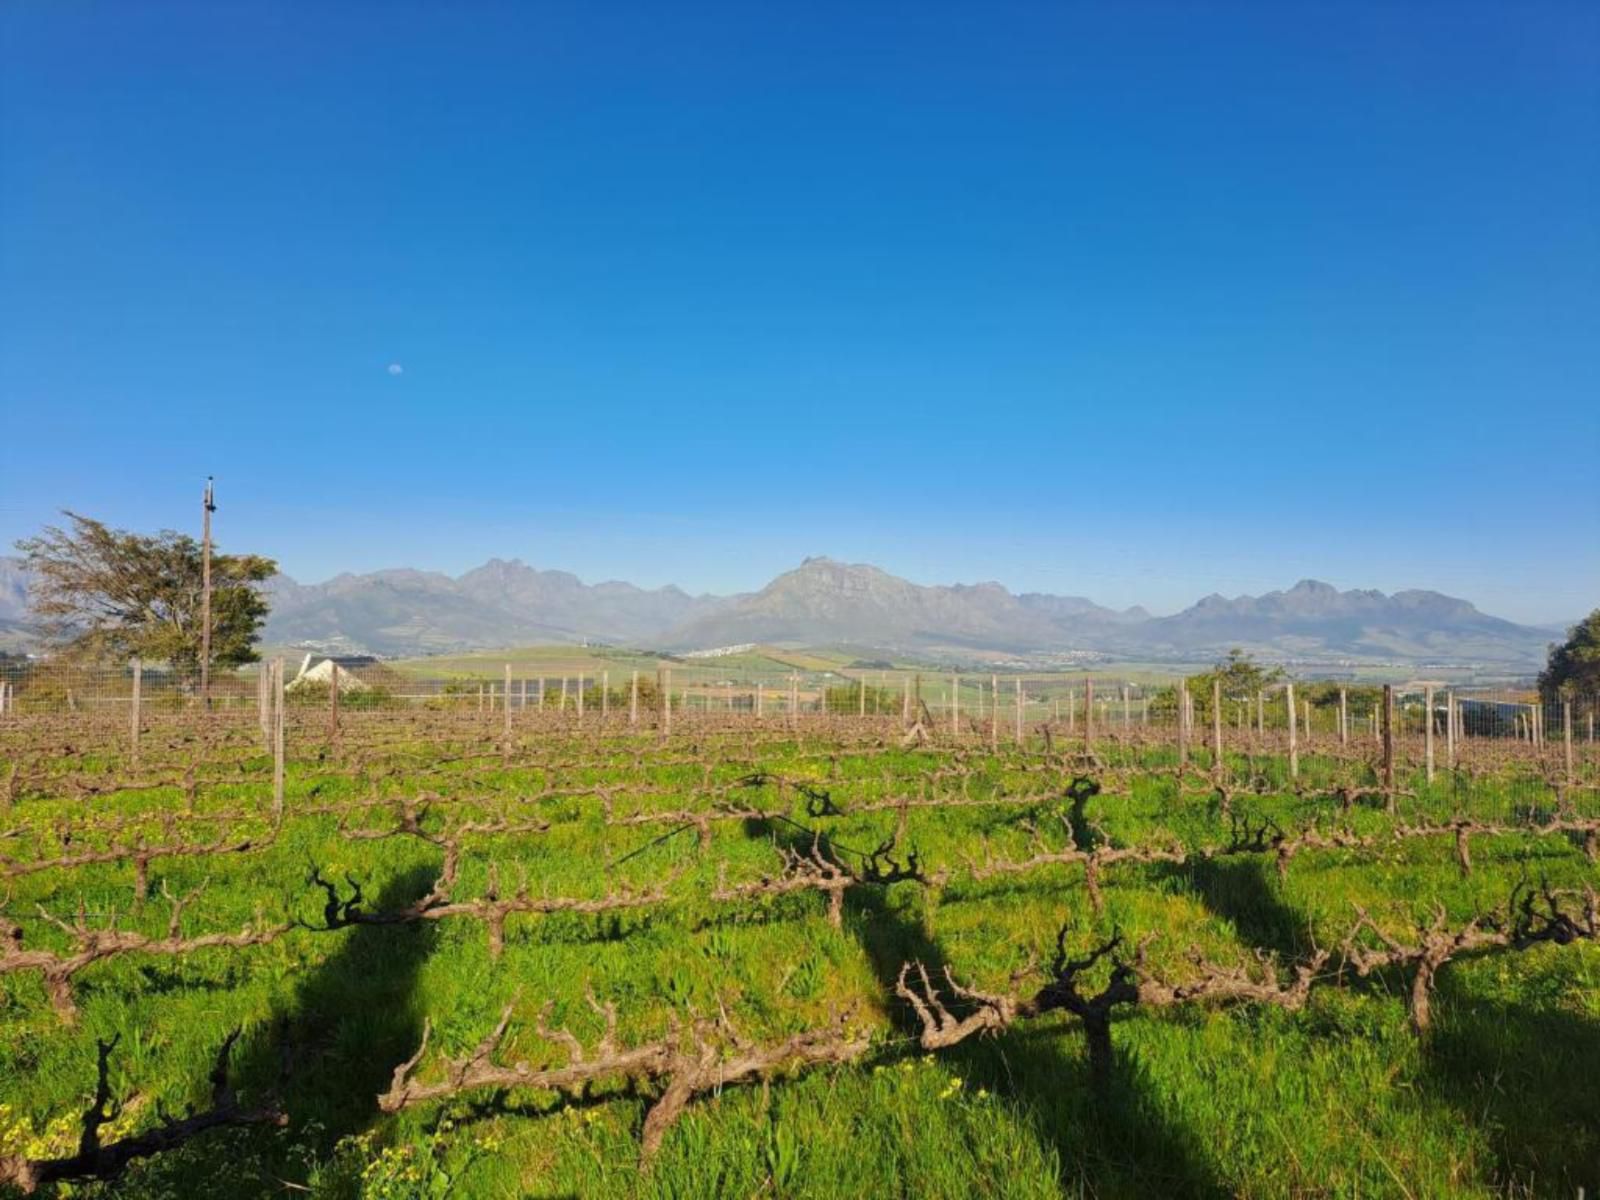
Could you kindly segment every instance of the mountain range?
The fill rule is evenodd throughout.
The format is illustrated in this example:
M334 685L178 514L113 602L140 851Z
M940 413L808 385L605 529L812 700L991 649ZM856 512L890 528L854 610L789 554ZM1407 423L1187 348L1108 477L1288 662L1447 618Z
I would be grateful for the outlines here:
M1212 657L1236 645L1264 657L1302 661L1418 661L1529 666L1542 660L1552 632L1486 615L1468 601L1429 591L1341 590L1311 579L1259 596L1209 596L1173 616L1155 617L1139 607L1116 611L1082 597L1011 592L998 583L921 586L872 566L816 557L775 578L758 592L728 596L692 595L674 586L646 590L617 580L588 585L571 574L496 558L458 577L411 569L384 570L304 585L279 575L268 586L273 606L265 634L267 642L397 656L586 640L686 651L747 643L848 646L958 661L1000 655L1029 657L1100 654L1160 660ZM27 571L21 560L0 558L0 638L12 643L26 639Z

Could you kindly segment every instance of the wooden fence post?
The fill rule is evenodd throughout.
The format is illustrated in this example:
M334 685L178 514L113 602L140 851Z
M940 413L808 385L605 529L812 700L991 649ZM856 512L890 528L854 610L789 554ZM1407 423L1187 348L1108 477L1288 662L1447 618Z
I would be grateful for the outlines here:
M1293 682L1287 682L1285 686L1286 690L1286 703L1288 726L1288 746L1290 773L1292 777L1297 778L1299 773L1299 764Z
M1393 725L1394 709L1394 693L1392 684L1384 684L1382 696L1381 729L1383 752L1383 783L1387 798L1388 809L1392 812L1394 808L1394 729Z
M671 698L670 694L671 682L671 675L670 668L666 668L659 674L662 711L663 732L664 737L670 735L671 727Z
M910 724L912 712L912 677L908 675L903 678L904 688L902 719L903 723Z
M1562 705L1565 770L1569 786L1575 784L1574 765L1572 717L1571 700L1563 700Z
M258 722L263 741L263 745L269 753L271 742L270 665L265 661L261 661L257 670L258 714Z
M951 679L951 733L953 738L959 738L959 674L952 674Z
M629 723L630 727L636 727L638 719L638 670L632 670L630 685Z
M272 735L273 769L273 803L275 822L281 824L284 813L285 769L285 723L284 660L279 656L272 665L273 731Z
M1424 740L1425 746L1425 778L1428 783L1433 783L1435 778L1434 713L1434 688L1429 684L1424 690L1425 726Z
M331 742L336 751L339 740L339 669L337 663L329 657L330 672L329 683L329 698L330 704L329 715L330 729L329 734Z
M1092 746L1094 735L1094 697L1093 680L1090 676L1085 682L1085 754L1092 754Z
M142 661L137 655L132 661L132 676L130 706L130 747L131 763L134 768L138 768L142 725L141 705L142 697Z
M1131 727L1131 708L1130 691L1128 685L1125 683L1121 685L1121 694L1123 713L1123 725L1125 730Z
M512 729L511 702L512 687L511 670L511 665L507 662L504 666L503 714L503 734L506 744L506 753L509 753L509 747Z
M1188 702L1187 679L1181 676L1174 686L1174 695L1177 725L1176 730L1177 752L1180 768L1188 762Z
M1024 698L1021 677L1017 676L1015 680L1015 744L1019 746L1023 745L1024 707Z
M1221 710L1221 689L1220 678L1214 676L1212 691L1212 735L1213 771L1220 779L1223 763L1223 732Z
M990 745L991 753L996 752L998 747L998 675L991 675L990 710Z
M1342 687L1339 690L1339 734L1341 746L1347 746L1349 738L1348 717L1348 702L1347 689Z

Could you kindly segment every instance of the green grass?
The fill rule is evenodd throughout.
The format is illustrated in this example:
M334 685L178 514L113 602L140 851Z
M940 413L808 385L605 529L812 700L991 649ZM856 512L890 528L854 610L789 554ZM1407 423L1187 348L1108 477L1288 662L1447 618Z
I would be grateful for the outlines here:
M804 839L791 825L719 822L705 850L688 833L649 845L665 828L608 828L592 797L543 801L549 833L473 840L458 894L481 895L491 859L505 882L525 872L535 892L584 896L676 875L667 906L603 916L513 917L502 957L491 959L483 926L467 919L292 934L271 946L166 959L126 956L91 967L74 982L81 1021L63 1026L31 974L0 974L0 1149L63 1152L92 1086L95 1039L119 1036L112 1076L127 1105L122 1131L204 1099L211 1056L230 1028L245 1029L235 1062L249 1097L283 1084L289 1129L221 1131L136 1167L114 1185L75 1185L70 1194L137 1197L352 1196L1275 1196L1568 1196L1600 1182L1600 948L1581 944L1451 963L1441 972L1434 1030L1423 1043L1409 1030L1401 976L1319 988L1305 1011L1181 1009L1127 1012L1113 1027L1119 1066L1109 1095L1091 1089L1079 1028L1059 1013L933 1057L914 1046L915 1025L891 992L900 964L914 958L992 991L1049 949L1061 923L1079 948L1110 934L1160 934L1150 953L1177 974L1191 946L1225 963L1337 944L1358 902L1398 931L1442 904L1458 918L1503 901L1513 881L1531 874L1565 887L1596 881L1596 869L1560 838L1508 837L1474 844L1474 874L1464 879L1445 840L1403 842L1395 851L1302 853L1281 882L1266 861L1244 858L1109 870L1104 913L1091 912L1076 868L946 886L937 896L915 883L851 890L839 930L814 893L730 906L707 900L721 869L735 882L775 870L774 844ZM479 1095L386 1119L373 1101L432 1020L435 1052L464 1054L514 1005L510 1058L557 1059L533 1031L543 1005L587 1041L600 1033L584 992L616 1002L623 1041L659 1035L671 1014L726 1012L750 1039L784 1037L850 1007L877 1040L869 1060L697 1100L647 1170L638 1165L638 1130L650 1097L618 1084L571 1103L547 1093ZM35 946L66 944L34 911L121 913L124 926L159 933L166 919L159 892L205 887L184 921L192 933L319 911L306 868L360 879L375 911L399 906L427 891L441 855L417 839L346 840L333 816L291 816L277 841L262 854L157 861L144 909L128 912L133 870L123 865L48 872L13 881L7 911ZM681 808L709 776L701 765L633 761L634 744L620 738L582 767L448 770L424 786L471 802L449 807L449 820L493 814L551 783L626 781L648 796L617 799L618 810ZM768 771L813 779L844 801L915 792L942 756L917 752L817 757L815 746L767 741L749 750ZM1225 831L1208 799L1176 796L1171 780L1145 776L1128 795L1093 798L1087 812L1118 844L1218 842ZM957 867L984 842L996 853L1025 855L1030 839L1011 808L911 811L907 837L928 865ZM287 807L417 791L403 776L362 783L306 761L292 767ZM62 803L22 798L3 823L21 832L0 845L12 859L55 854ZM809 820L842 846L872 846L893 830L892 812ZM202 790L200 812L260 802L266 763L252 758L237 782ZM1463 797L1441 784L1420 806L1503 813L1507 795L1488 780ZM94 816L182 808L176 788L96 798ZM971 790L1040 788L1013 754L984 765ZM1306 803L1280 793L1250 802L1286 825L1308 816ZM748 763L712 763L710 782L732 782ZM1356 811L1360 828L1384 829L1382 812ZM101 760L78 755L60 769L93 770ZM770 787L740 798L778 805ZM355 823L386 828L381 811Z

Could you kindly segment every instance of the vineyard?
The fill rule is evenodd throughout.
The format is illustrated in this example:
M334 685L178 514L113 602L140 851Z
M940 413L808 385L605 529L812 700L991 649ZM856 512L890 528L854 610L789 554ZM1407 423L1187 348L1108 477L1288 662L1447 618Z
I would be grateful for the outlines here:
M0 1186L25 1194L151 1196L1262 1195L1555 1195L1600 1186L1600 753L1571 710L1469 737L1453 702L1408 727L1394 709L1297 729L1292 689L1276 724L1259 705L1183 700L1165 725L1121 695L1105 710L990 695L986 712L933 711L912 692L803 706L797 684L746 705L671 708L671 690L604 696L602 709L513 703L514 689L409 706L341 705L334 694L285 704L281 676L234 706L111 705L14 706L0 726Z

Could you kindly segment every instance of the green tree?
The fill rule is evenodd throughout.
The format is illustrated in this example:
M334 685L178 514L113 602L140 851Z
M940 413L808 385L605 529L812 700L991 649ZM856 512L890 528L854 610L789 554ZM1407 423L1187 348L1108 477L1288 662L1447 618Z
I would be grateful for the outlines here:
M48 526L40 535L16 542L31 571L30 608L48 634L74 656L99 659L137 657L166 662L182 677L197 674L200 654L202 595L202 547L195 538L171 531L145 535L110 528L102 522L68 511L69 528ZM213 665L234 666L257 660L255 646L270 606L259 586L276 573L274 560L254 555L225 555L212 552L211 655Z
M1550 647L1547 663L1537 680L1540 693L1546 700L1571 699L1579 701L1585 710L1600 696L1600 609L1596 609L1569 630L1566 640Z
M1202 723L1209 721L1214 679L1220 682L1223 701L1254 701L1258 692L1269 689L1284 679L1282 668L1260 666L1242 649L1234 648L1209 671L1188 677L1184 682L1193 700L1196 719ZM1157 692L1152 698L1151 713L1164 717L1176 712L1177 685Z
M1352 719L1365 718L1374 711L1381 711L1383 693L1381 686L1345 684L1334 682L1321 682L1297 685L1298 694L1318 710L1333 710L1338 708L1341 687L1345 693L1347 712Z

